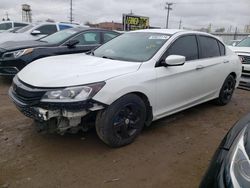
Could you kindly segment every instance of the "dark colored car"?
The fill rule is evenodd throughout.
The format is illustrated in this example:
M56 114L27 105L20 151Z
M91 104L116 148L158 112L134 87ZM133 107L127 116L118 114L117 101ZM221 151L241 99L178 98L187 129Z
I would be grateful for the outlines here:
M236 123L234 127L230 130L221 143L214 156L212 160L209 168L200 185L200 188L250 188L250 163L249 159L250 155L250 114L249 114Z
M73 28L61 31L58 32L41 39L32 41L6 42L0 45L0 75L7 76L12 76L16 74L23 68L28 64L37 59L50 56L66 54L81 53L90 51L95 48L119 35L119 33L112 31L100 29L83 28L77 27L79 28Z

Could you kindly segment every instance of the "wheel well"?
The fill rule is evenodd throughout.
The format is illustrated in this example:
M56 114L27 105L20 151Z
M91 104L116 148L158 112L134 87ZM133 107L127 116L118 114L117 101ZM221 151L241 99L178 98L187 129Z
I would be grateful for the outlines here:
M143 101L146 106L146 113L147 111L146 118L147 116L146 120L145 125L148 126L151 124L153 118L152 107L150 104L150 103L147 96L144 94L140 92L134 92L132 93L140 97Z
M237 77L237 76L235 72L233 72L229 74L232 75L234 78L235 80Z

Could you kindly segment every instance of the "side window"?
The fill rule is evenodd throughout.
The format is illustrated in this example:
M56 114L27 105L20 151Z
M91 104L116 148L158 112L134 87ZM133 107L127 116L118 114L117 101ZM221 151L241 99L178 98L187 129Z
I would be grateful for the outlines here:
M225 47L222 43L218 41L220 52L221 56L224 56L226 54L225 51Z
M15 21L14 26L15 27L23 27L28 25L29 24L20 23L16 23Z
M62 30L72 28L72 26L59 24L59 30Z
M89 45L100 44L101 40L100 39L100 33L98 32L86 32L84 33L83 33L74 38L74 40L78 40L79 41L78 45Z
M12 23L4 23L0 24L0 30L7 30L12 28Z
M57 28L56 25L44 25L36 29L37 30L41 32L41 34L45 34L49 35L54 33L57 32Z
M109 32L104 32L103 35L104 43L105 43L118 36L118 34Z
M199 58L205 58L216 57L220 56L220 51L219 46L217 40L211 37L201 36L199 36L199 39L201 51L201 57Z
M197 41L195 36L189 35L191 36L184 36L176 40L169 48L166 53L165 58L170 55L181 55L186 57L186 61L188 61L198 59L198 50Z

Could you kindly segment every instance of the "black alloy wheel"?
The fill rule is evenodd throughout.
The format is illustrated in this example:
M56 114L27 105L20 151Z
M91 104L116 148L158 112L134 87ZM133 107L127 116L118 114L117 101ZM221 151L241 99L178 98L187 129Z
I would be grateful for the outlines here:
M138 96L134 94L127 94L117 100L107 108L101 111L97 114L96 121L96 130L99 137L106 144L111 147L120 147L132 143L134 140L140 133L144 125L146 117L146 107L144 101Z

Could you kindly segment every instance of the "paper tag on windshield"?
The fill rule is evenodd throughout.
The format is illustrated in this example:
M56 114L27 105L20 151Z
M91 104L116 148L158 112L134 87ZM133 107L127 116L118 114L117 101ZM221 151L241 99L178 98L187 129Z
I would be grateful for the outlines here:
M157 36L159 35L153 35L155 36L151 36L150 35L149 40L165 40L169 39L169 36L165 35L161 35Z

